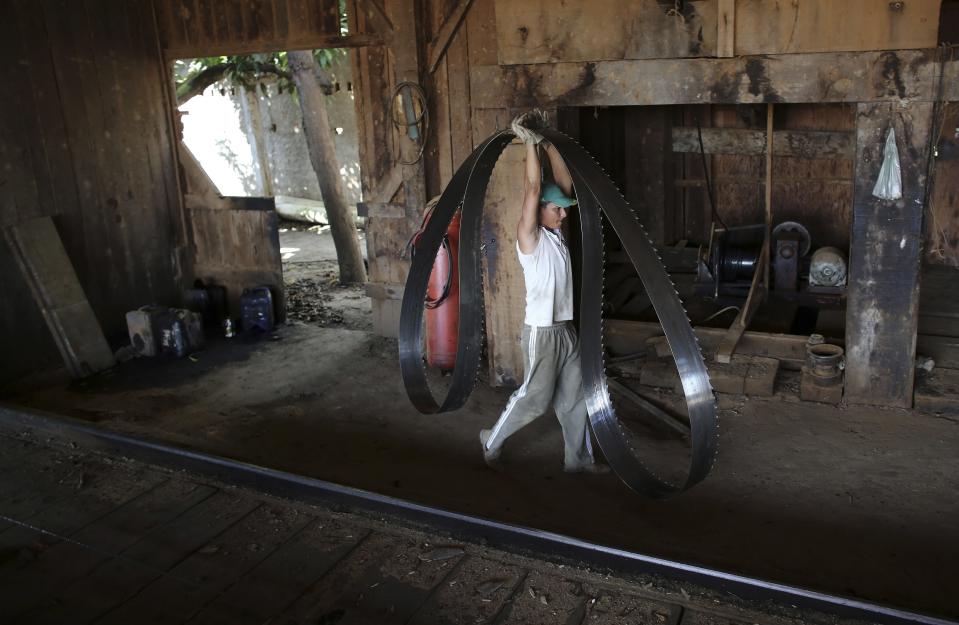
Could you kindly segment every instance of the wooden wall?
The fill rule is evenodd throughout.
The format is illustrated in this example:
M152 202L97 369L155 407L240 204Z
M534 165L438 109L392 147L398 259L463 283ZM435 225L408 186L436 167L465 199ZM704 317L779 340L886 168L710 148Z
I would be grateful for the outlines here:
M913 0L898 12L884 0L860 0L844 5L840 20L831 1L694 0L681 5L653 0L625 4L607 1L555 3L542 0L349 0L349 35L340 35L332 0L154 0L153 5L115 0L15 0L0 33L14 88L3 103L2 181L7 200L0 209L3 224L34 215L53 214L95 310L108 332L120 330L125 309L175 293L183 232L170 129L166 61L178 57L337 45L354 49L364 194L371 201L369 230L372 294L382 330L394 323L408 266L401 251L428 198L438 194L475 145L526 107L661 106L659 120L637 113L623 124L632 145L643 145L662 159L670 158L666 124L689 123L687 112L671 120L668 105L710 106L707 126L740 125L740 104L784 103L776 127L852 130L846 103L934 100L937 70L946 72L944 98L959 99L959 62L937 63L939 0ZM816 237L827 242L846 226L851 164L838 157L811 164L780 159L776 195L785 215L814 213L833 222ZM681 197L685 207L703 202L694 161L685 154L680 178L694 181L682 189L635 186L631 198L648 201L643 210L662 238L688 238L703 229L686 207L682 224L668 206ZM389 96L399 80L414 80L425 86L431 117L431 135L422 159L410 165L398 165L400 154L416 155L390 122ZM2 263L5 296L0 312L7 333L16 327L19 344L44 346L45 330L9 263ZM757 167L751 157L728 159L712 157L722 200L752 211ZM949 185L936 186L936 216L948 221L954 194ZM489 193L506 201L515 191L507 176L495 176ZM633 159L622 173L623 178L649 174L653 162ZM798 191L815 188L820 201L813 210L797 204ZM949 170L946 157L936 167Z
M945 72L945 99L959 98L955 83L959 62L938 63L940 0L906 2L902 11L881 0L856 0L839 8L827 0L801 0L789 3L759 0L685 2L679 12L672 3L647 0L632 3L487 0L427 0L420 9L427 44L421 71L430 99L434 134L424 160L429 197L440 191L471 148L497 128L505 128L513 115L534 105L553 110L581 107L574 128L586 142L603 144L611 170L659 240L706 242L709 220L699 155L672 153L668 133L671 126L691 125L695 113L706 127L764 129L765 102L777 103L776 132L827 131L844 140L842 154L780 155L773 159L773 220L795 219L809 225L815 244L848 248L853 223L854 153L859 102L934 101L937 72ZM760 155L715 155L708 158L717 190L717 204L732 224L761 221L765 159ZM508 246L485 242L500 275L487 275L487 324L498 329L521 300L522 277L510 270ZM447 54L434 70L426 73L429 47L443 34L447 21L464 4L468 5L463 27L452 37ZM518 359L510 351L492 347L491 381L508 381ZM509 176L494 176L488 198L493 205L509 201ZM952 185L937 186L938 217L952 209ZM898 351L908 360L908 341L893 342L868 358L878 360ZM511 224L487 223L487 233L506 232ZM511 345L510 336L491 338L491 345ZM879 293L871 305L882 307L891 295ZM620 133L606 142L592 133ZM750 121L749 104L754 104L757 120ZM949 164L940 162L936 169L946 171ZM654 180L649 184L633 183L642 178Z
M4 97L0 99L0 228L36 216L51 215L95 313L108 336L125 332L124 312L138 306L175 297L180 255L178 244L181 225L164 70L161 66L153 11L150 3L121 0L14 0L5 4L0 27L0 54L6 65ZM0 362L0 381L59 360L46 326L4 243L0 241L0 329L6 354Z
M853 179L853 154L839 158L813 158L798 156L774 156L772 171L772 212L774 225L783 221L798 221L809 229L814 247L835 246L848 251L851 218ZM764 219L765 155L712 155L712 166L717 208L727 225L761 224ZM824 131L850 134L855 132L855 106L847 104L795 104L778 106L775 113L774 130ZM765 107L737 107L725 105L712 108L712 125L723 128L765 128Z
M340 26L339 0L155 0L157 18L164 55L168 59L286 50L312 49L326 47L350 47L381 42L378 38L355 29L351 30L352 36L341 37Z
M832 0L738 0L726 3L726 13L721 16L720 2L713 0L694 0L681 3L680 11L673 2L642 0L625 3L614 0L557 3L550 0L496 0L498 63L506 65L563 62L702 57L928 48L936 46L941 0L912 0L897 12L884 0L851 0L838 5Z
M951 266L959 268L959 102L946 104L941 122L931 130L936 136L936 151L937 155L933 172L933 187L929 202L929 208L925 222L925 260L928 264Z

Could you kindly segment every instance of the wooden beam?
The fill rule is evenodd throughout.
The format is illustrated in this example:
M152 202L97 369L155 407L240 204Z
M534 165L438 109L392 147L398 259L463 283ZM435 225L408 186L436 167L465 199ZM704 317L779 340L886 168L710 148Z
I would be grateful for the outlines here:
M716 352L716 361L723 364L729 364L739 342L759 306L765 300L767 285L765 281L769 254L769 238L764 241L755 270L748 296L739 313L730 327L726 332Z
M847 297L845 395L851 402L909 407L912 402L918 319L923 213L932 104L916 102L859 104L857 114L857 149ZM873 196L872 192L883 161L883 152L887 134L891 127L895 128L901 172L903 198L896 200L884 200Z
M384 300L384 299L395 300L402 300L405 289L405 284L380 283L374 282L368 282L365 286L366 293L370 298Z
M735 54L735 22L736 4L735 0L719 0L718 11L717 57L733 57Z
M774 131L773 136L773 155L780 156L811 158L853 158L855 154L855 134L850 132L803 131ZM703 148L707 154L726 154L761 155L766 152L766 133L760 130L712 127L702 129ZM672 152L700 153L700 148L696 127L672 127Z
M936 70L943 72L943 90L942 99L946 101L953 102L959 101L959 60L951 60L940 65L942 66ZM949 50L954 50L954 47Z
M378 0L358 0L358 5L362 7L366 15L368 23L372 25L374 29L380 36L387 45L391 43L395 34L395 30L393 24Z
M395 85L404 82L420 84L420 70L422 66L419 47L417 43L420 31L415 4L402 0L388 0L388 5L393 22L394 36L391 45L395 75ZM399 154L394 156L394 161L403 161L403 187L408 216L411 222L418 222L421 216L421 212L426 203L426 194L425 171L420 142L411 138L408 133L403 132L398 134Z
M82 378L115 365L114 355L104 336L96 316L90 305L52 219L48 217L41 217L17 225L5 230L6 240L14 256L57 345L65 364L74 378Z
M670 356L671 352L663 334L662 326L657 322L646 322L611 319L606 319L604 323L604 345L614 357L643 351L652 348L649 357L665 358ZM799 370L805 361L808 336L747 331L741 337L736 350L737 354L747 356L758 356L777 359L783 367L792 370ZM704 352L710 352L715 350L726 334L727 329L696 326L693 329ZM959 339L954 339L957 344L955 348L959 354ZM841 341L834 343L842 345Z
M455 35L463 21L469 9L472 4L473 0L460 0L458 5L445 21L439 30L435 39L429 44L428 59L430 73L434 73L452 39Z
M472 108L651 105L724 103L809 102L931 101L935 96L935 50L900 50L894 51L772 55L759 57L630 60L499 66L475 66L471 68ZM957 73L951 62L946 64L947 76ZM950 86L950 93L959 89Z
M936 367L959 369L959 337L939 336L920 334L917 337L917 354L930 357L934 359Z
M768 103L767 110L765 164L765 227L764 244L762 252L766 258L763 268L764 273L763 280L766 287L770 284L771 247L772 213L772 169L773 147L774 104Z
M372 202L379 203L389 203L396 194L403 182L403 165L395 164L389 173L381 182L381 187L374 192Z
M266 40L241 40L222 43L214 41L199 41L194 44L169 47L164 50L164 57L169 60L217 55L236 55L275 51L316 49L321 48L353 48L384 45L389 41L378 33L376 34L356 34L340 35L320 34L300 36L293 38Z

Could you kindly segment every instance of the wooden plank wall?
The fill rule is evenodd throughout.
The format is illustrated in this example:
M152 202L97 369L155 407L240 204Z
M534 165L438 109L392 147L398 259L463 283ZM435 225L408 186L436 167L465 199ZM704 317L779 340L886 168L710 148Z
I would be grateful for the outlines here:
M631 3L477 0L466 14L466 68L471 79L465 89L456 85L458 65L447 57L429 80L430 101L436 106L434 139L427 153L428 194L438 194L462 159L461 149L508 125L513 114L528 107L583 107L575 118L582 136L632 199L658 241L707 241L709 213L699 155L671 153L668 132L672 125L691 125L695 113L706 127L763 128L764 114L751 124L749 102L761 114L764 102L790 103L776 108L776 129L855 133L857 102L932 100L940 4L938 0L912 1L903 12L879 0L857 0L842 10L858 19L835 19L836 4L823 0L803 0L789 4L746 0L722 3L725 20L720 24L718 2L686 2L680 16L669 3L646 1ZM853 159L839 155L820 158L781 156L773 160L774 221L795 219L809 225L815 245L836 245L847 250L852 223ZM717 190L717 202L730 224L762 221L764 160L763 156L716 155L708 158ZM522 287L520 276L512 276L510 288L487 284L489 328L508 317ZM424 19L434 33L458 3L441 0L428 3ZM938 185L935 216L949 218L953 184ZM660 171L677 185L639 185L628 182ZM457 117L467 107L472 137L463 136ZM591 133L608 133L615 127L622 131L615 141L593 140ZM641 157L622 147L626 136L631 146L643 146ZM491 380L505 379L492 362ZM512 227L508 218L487 228ZM504 371L517 359L503 355ZM955 62L946 67L950 78L956 74ZM497 203L507 190L495 188ZM949 163L939 162L937 169L948 172ZM947 97L955 90L947 79Z
M925 261L930 264L959 267L959 103L951 103L946 105L940 127L931 129L938 136L933 186L925 226Z
M798 221L809 229L814 247L829 245L847 250L851 225L853 173L853 158L809 158L793 156L776 156L773 160L772 176L773 222ZM762 224L764 217L765 156L761 155L736 155L718 154L710 157L717 208L723 220L729 225ZM774 130L816 130L855 133L855 106L844 104L795 104L777 107L774 122ZM725 128L765 128L765 106L738 107L725 105L710 107L713 126ZM703 180L686 180L686 183L703 184Z
M682 3L681 13L672 3L647 0L625 3L609 0L558 3L547 0L496 0L498 61L506 65L564 62L697 57L929 48L937 44L940 0L911 0L898 12L884 0L854 0L843 3L842 14L849 18L840 20L834 0L800 0L787 3L764 0L738 0L733 3L733 49L724 55L717 54L718 2L705 0Z
M717 6L715 0L693 0L682 3L678 11L675 5L654 0L637 0L627 3L616 0L558 3L552 0L530 0L523 2L496 0L495 7L499 63L506 65L563 61L585 61L716 56Z
M34 217L52 216L91 305L108 337L125 332L124 312L138 306L175 297L178 272L178 235L182 233L169 112L151 4L112 0L15 0L5 5L4 19L0 21L0 54L7 64L7 89L0 101L0 181L4 199L0 207L0 228ZM8 356L0 360L0 380L8 379L58 360L57 352L41 317L4 244L0 242L0 330Z
M936 44L941 0L907 0L899 10L886 0L845 0L841 5L842 18L836 14L838 8L833 0L803 0L791 2L771 2L767 0L736 0L735 5L735 34L734 55L829 52L867 50L931 48Z
M279 238L278 218L272 198L228 198L221 207L189 208L194 260L194 275L206 284L214 284L226 287L229 309L234 317L239 316L241 310L240 301L244 289L259 285L271 287L278 321L285 319L285 300Z
M365 30L351 30L352 36L340 38L339 0L155 0L156 12L161 42L166 58L170 59L294 49L311 49L325 47L353 47L379 41L378 37L367 35Z
M471 104L469 74L471 56L477 52L471 48L483 43L477 39L488 37L493 33L473 32L471 40L469 24L474 23L490 2L474 1L466 13L465 21L456 31L435 70L428 77L427 84L430 91L433 132L428 148L427 159L427 189L429 198L439 194L449 181L453 173L471 152L474 146L473 128L471 122ZM429 41L434 41L439 34L442 27L463 0L432 0L427 3L428 9L427 23L429 27L426 35ZM486 136L476 137L481 142Z

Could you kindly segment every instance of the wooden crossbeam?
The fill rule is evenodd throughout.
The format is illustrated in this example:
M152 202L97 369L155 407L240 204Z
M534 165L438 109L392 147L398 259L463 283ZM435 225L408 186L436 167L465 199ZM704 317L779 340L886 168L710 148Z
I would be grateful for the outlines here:
M935 98L936 73L939 69L933 52L928 50L888 50L884 51L807 54L786 54L724 58L659 59L545 63L520 65L477 65L471 67L471 105L476 109L570 106L603 106L785 102L790 103L931 101ZM944 63L944 100L959 99L959 60ZM883 68L892 66L903 68L897 72L888 72Z
M855 134L850 132L803 131L778 131L773 133L773 155L812 158L853 158L855 154ZM761 130L726 128L702 128L703 151L708 154L728 154L761 155L766 153L766 133ZM700 147L696 127L673 127L672 132L672 152L699 153Z
M164 53L165 59L193 58L204 54L231 55L251 54L270 51L315 49L324 48L353 48L383 45L389 42L388 38L378 32L374 34L311 34L303 36L272 40L253 39L249 40L239 40L222 43L216 42L202 43L181 47L176 46L165 48Z
M439 30L437 36L429 45L428 60L429 58L429 72L434 73L452 39L463 22L473 0L461 0L459 4L445 21Z
M391 42L395 33L395 29L393 24L378 0L359 0L359 4L363 6L369 23L385 42L387 45Z

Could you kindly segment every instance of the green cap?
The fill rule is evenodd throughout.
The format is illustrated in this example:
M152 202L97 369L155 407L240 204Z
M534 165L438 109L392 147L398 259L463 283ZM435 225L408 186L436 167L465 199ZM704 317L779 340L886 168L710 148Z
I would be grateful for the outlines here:
M541 198L541 202L546 203L552 203L564 209L577 204L577 200L567 197L559 186L554 183L545 183L542 187Z

